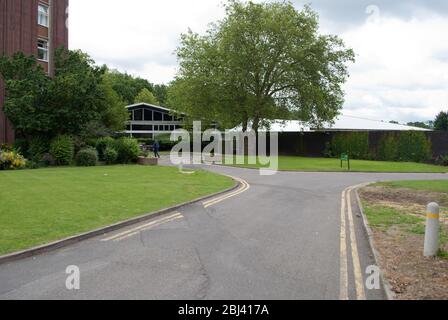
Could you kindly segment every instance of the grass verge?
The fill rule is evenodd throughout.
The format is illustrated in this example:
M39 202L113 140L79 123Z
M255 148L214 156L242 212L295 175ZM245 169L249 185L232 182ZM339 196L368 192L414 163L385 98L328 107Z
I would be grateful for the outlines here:
M351 171L356 172L388 172L411 173L415 172L422 173L444 173L448 172L448 167L437 166L428 164L403 162L368 161L363 160L351 160ZM328 158L312 158L285 156L279 156L279 170L292 170L314 172L347 172L347 164L344 162L344 168L341 168L340 160ZM263 168L267 166L261 164L253 158L245 157L235 157L233 165L248 168Z
M235 183L230 178L204 171L197 171L193 174L186 175L178 172L177 168L165 167L123 166L109 166L105 167L81 168L61 168L0 172L0 255L51 242L162 209L230 188Z
M448 211L448 180L441 181L399 181L373 184L360 190L360 195L368 221L373 231L376 245L380 258L380 262L393 289L397 294L398 299L448 299L448 223L447 219ZM426 206L429 202L438 202L441 206L440 251L436 259L428 259L423 257L423 247L425 234Z

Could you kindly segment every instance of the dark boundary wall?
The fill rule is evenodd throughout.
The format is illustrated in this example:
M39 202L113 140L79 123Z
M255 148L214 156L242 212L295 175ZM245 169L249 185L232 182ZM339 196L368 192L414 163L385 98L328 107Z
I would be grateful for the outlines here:
M311 157L325 157L326 145L332 141L333 136L345 132L306 132L304 133L279 133L279 154L282 155L300 156ZM448 155L448 132L425 132L426 136L431 140L433 156L434 159L442 155ZM395 131L369 131L369 142L371 150L375 150L384 136L393 133L398 133ZM348 133L351 131L347 131L344 133Z

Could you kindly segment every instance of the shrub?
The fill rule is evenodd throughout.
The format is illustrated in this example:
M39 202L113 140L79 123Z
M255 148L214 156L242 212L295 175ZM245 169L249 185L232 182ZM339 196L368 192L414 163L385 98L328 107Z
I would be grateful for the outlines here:
M97 140L96 145L96 149L98 153L98 156L101 161L105 161L105 156L104 158L105 152L105 150L108 148L113 148L115 144L115 140L113 138L109 137L105 137Z
M448 153L447 155L441 156L439 156L436 160L436 164L439 165L444 166L448 166Z
M377 156L379 160L390 161L413 162L424 162L431 159L431 150L432 148L430 140L426 136L424 132L414 131L404 131L398 133L385 135L380 142Z
M398 161L399 159L398 146L398 139L397 134L388 134L383 136L379 144L379 146L377 152L377 160L388 161Z
M13 149L15 150L27 158L29 158L28 150L29 148L29 144L27 140L23 138L16 138L14 144Z
M118 154L118 158L117 159L119 163L121 163L126 164L137 160L140 153L140 150L139 145L137 140L132 138L121 138L115 141L115 148Z
M432 158L431 152L432 148L430 140L426 136L424 132L414 131L408 131L399 133L398 147L399 161L420 162L424 162Z
M49 145L49 141L46 137L42 136L35 136L30 139L28 151L29 157L31 159L34 161L40 161L45 153L48 153L50 147Z
M104 152L104 160L106 163L107 164L114 164L117 160L118 156L118 152L112 147L108 147Z
M79 151L76 156L76 165L78 166L87 167L96 166L98 160L97 151L93 148L86 148Z
M369 136L367 132L353 132L351 133L341 133L334 135L332 141L327 149L325 153L337 157L344 153L349 153L352 159L370 159L369 146Z
M70 136L64 135L60 135L55 138L51 143L50 148L50 155L54 158L55 164L60 166L63 165L68 165L72 162L74 155L74 144L73 140Z
M25 159L22 155L17 152L12 150L8 150L5 148L1 149L0 150L0 170L11 170L20 169L25 167L27 163Z

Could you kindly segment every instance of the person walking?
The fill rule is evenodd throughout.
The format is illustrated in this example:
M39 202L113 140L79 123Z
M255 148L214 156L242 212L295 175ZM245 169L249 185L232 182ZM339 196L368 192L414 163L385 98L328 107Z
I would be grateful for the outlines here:
M160 145L158 141L159 140L155 140L153 145L153 149L154 155L156 158L160 158L160 154L159 153L160 149Z

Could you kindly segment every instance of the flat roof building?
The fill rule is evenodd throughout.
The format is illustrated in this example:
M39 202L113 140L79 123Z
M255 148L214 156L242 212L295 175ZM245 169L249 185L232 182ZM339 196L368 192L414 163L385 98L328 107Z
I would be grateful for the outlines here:
M347 131L432 131L430 130L421 128L387 122L352 116L340 115L334 121L334 123L324 123L321 128L312 127L308 124L301 121L293 120L274 120L270 121L270 131L275 132L316 132L329 131L333 132L338 131L342 132ZM236 131L241 130L241 127L232 129ZM260 128L260 131L266 131L266 128Z
M172 114L172 110L159 106L143 103L137 103L126 107L130 115L130 119L127 125L126 134L138 138L153 138L158 135L169 133L178 129L182 128L182 119L179 118Z

